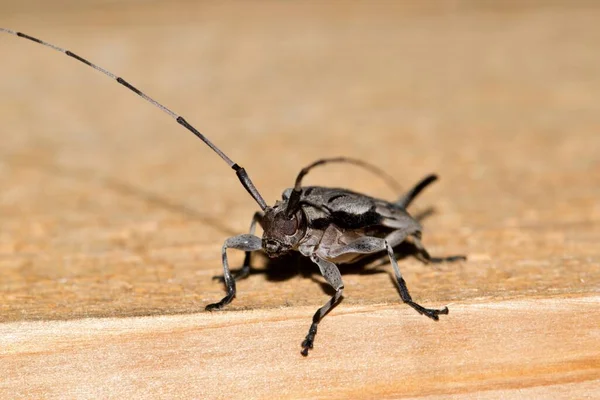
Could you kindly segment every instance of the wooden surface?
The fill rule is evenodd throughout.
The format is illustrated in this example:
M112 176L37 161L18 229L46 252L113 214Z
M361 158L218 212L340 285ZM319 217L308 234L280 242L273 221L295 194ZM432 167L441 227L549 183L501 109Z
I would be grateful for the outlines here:
M424 243L433 254L468 253L469 261L432 267L407 257L400 264L414 298L426 306L449 305L450 315L434 324L400 303L387 265L375 270L345 269L345 300L321 323L313 352L305 360L298 353L315 309L327 300L329 292L315 267L292 259L269 265L257 256L257 272L238 285L238 296L225 313L204 313L203 306L223 296L223 287L210 278L220 272L220 246L226 237L246 231L255 206L226 165L174 121L109 80L62 55L7 35L0 36L0 342L1 398L396 398L400 397L545 398L600 397L600 53L600 9L592 3L477 6L470 2L319 6L315 3L265 2L210 5L187 2L39 2L2 3L0 26L20 30L73 50L125 78L187 118L248 171L270 204L304 166L318 157L344 155L370 160L388 171L407 187L429 172L438 172L442 180L420 197L415 209L436 211L425 220ZM351 167L330 167L309 176L309 183L339 185L389 199L397 195L381 182ZM230 253L233 265L241 263L241 254Z
M401 394L408 397L445 398L450 395L468 398L592 398L600 391L598 345L600 330L597 320L581 317L600 313L598 296L572 299L514 300L453 305L451 317L436 325L403 307L391 305L340 306L321 327L317 341L318 347L305 359L299 355L297 338L305 331L307 318L314 309L310 307L248 311L207 316L203 314L130 318L89 319L53 322L10 323L0 326L0 342L10 366L4 377L3 398L11 398L15 392L33 397L130 398L143 397L220 398L291 397L314 398L397 398Z

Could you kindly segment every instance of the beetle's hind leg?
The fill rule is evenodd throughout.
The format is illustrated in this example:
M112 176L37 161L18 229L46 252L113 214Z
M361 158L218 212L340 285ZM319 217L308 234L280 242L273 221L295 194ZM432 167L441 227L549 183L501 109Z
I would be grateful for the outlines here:
M412 202L425 188L438 179L437 175L431 174L424 178L420 181L412 188L405 194L397 200L394 204L398 207L405 209L409 206Z
M322 274L326 280L336 291L330 300L323 306L317 310L313 317L313 321L310 327L307 335L301 346L304 349L300 352L303 356L307 356L309 350L313 348L314 341L317 331L317 327L322 318L338 303L342 295L344 286L340 272L337 266L331 262L323 259L314 254L313 254L310 259L318 265Z
M217 310L222 308L226 305L230 303L235 296L236 290L235 280L230 271L227 256L227 249L232 248L242 250L248 252L259 250L262 248L262 243L260 238L250 234L241 234L227 239L223 245L222 250L223 273L224 272L223 278L227 291L227 295L220 301L206 306L207 311Z
M464 261L468 258L463 255L457 255L441 257L432 257L423 245L421 241L417 236L413 236L412 239L413 244L417 250L417 258L426 263L430 263L434 264L448 262Z
M236 281L246 278L250 275L251 268L250 264L251 258L251 251L246 251L244 261L241 269L235 271L231 271L233 279ZM261 212L256 212L253 217L250 225L249 234L254 236L255 232L257 223L262 227L262 220L265 215ZM225 282L224 275L217 275L212 278L223 283Z

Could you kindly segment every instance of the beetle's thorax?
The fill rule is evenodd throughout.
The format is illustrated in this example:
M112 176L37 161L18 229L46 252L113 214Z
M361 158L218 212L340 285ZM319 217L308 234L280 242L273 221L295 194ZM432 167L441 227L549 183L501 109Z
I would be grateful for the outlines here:
M264 232L262 239L262 246L269 257L277 257L297 248L300 242L306 233L306 218L301 208L289 217L286 214L286 210L287 202L277 201L273 207L267 207L262 222Z

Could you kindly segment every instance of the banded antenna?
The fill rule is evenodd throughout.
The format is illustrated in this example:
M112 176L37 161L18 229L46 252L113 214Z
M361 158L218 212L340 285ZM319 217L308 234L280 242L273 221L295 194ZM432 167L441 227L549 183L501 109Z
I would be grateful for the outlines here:
M381 178L395 191L400 191L400 186L393 177L392 177L383 170L372 164L361 160L348 157L336 157L332 158L319 159L301 170L297 176L294 187L289 198L287 207L285 211L287 217L290 218L295 214L299 207L302 190L302 181L309 171L318 166L331 163L342 163L353 164L373 173Z
M117 82L138 95L145 100L161 110L177 121L181 125L191 132L206 144L226 162L235 172L241 183L248 192L264 211L268 206L252 182L245 169L234 162L223 152L206 137L190 124L182 117L144 93L122 78L117 76L101 67L72 52L23 33L0 27L0 32L4 32L15 36L29 40L65 54L117 81Z

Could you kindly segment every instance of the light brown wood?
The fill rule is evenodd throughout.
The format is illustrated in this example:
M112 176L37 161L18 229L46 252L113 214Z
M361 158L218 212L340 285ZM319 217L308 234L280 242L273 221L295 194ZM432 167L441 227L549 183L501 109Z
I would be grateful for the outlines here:
M334 398L385 398L459 395L468 398L530 397L526 393L542 398L559 397L586 398L599 389L600 350L597 346L600 328L595 320L581 316L600 314L600 296L571 299L517 300L453 305L453 312L443 323L433 324L405 308L388 305L342 306L323 323L318 338L319 347L307 359L299 356L297 339L306 330L306 318L313 308L305 307L176 316L88 319L59 322L22 322L1 325L0 341L8 366L5 370L2 397L8 399L17 387L25 397L98 398L166 397L201 398L267 398L271 397ZM27 386L21 383L24 377L35 377Z
M256 257L257 273L238 285L238 296L225 313L208 314L202 308L223 295L223 287L210 278L220 272L220 246L226 237L246 231L256 207L230 170L202 144L166 116L101 75L57 53L7 35L0 35L0 346L0 397L45 398L205 397L210 398L373 398L469 396L476 398L592 398L600 396L600 250L600 51L600 9L594 5L480 5L476 2L345 4L262 2L211 5L192 2L63 2L2 3L0 26L20 30L68 48L122 76L187 118L248 171L270 204L291 184L300 168L319 157L345 155L370 160L391 172L406 188L431 171L442 178L417 201L417 210L436 209L425 221L424 243L433 255L468 253L469 261L428 267L409 257L400 263L414 299L427 306L449 305L451 315L434 324L400 303L389 273L344 269L345 299L323 321L309 359L299 357L300 344L314 312L330 296L315 267L288 259L267 268L264 259ZM350 166L318 170L306 182L342 186L389 199L398 195L377 179ZM232 264L240 264L242 256L231 251Z

